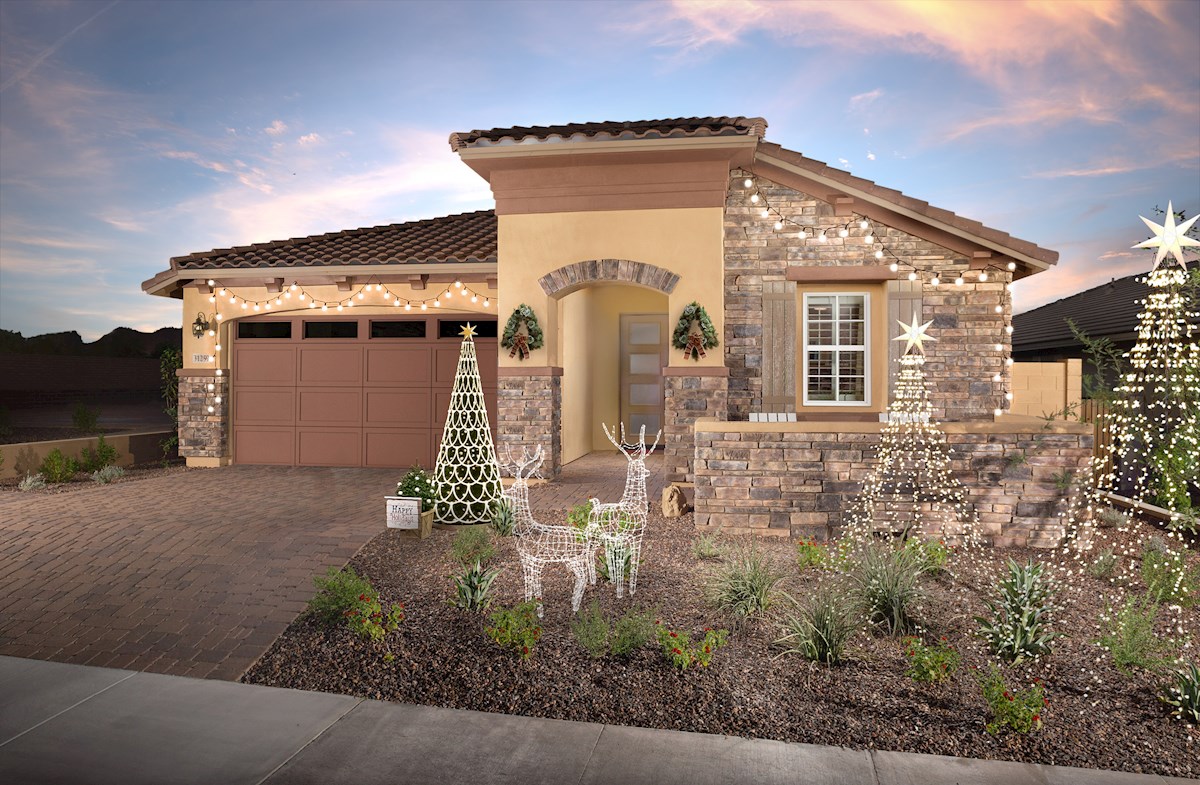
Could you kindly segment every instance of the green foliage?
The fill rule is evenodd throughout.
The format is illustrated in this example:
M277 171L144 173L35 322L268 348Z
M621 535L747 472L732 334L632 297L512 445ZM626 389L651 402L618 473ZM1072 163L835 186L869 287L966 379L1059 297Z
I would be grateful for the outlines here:
M699 536L693 540L692 547L693 554L698 560L707 561L716 561L723 558L725 550L724 546L715 535L709 534L705 534Z
M11 414L6 406L0 404L0 438L6 438L12 435L13 431L13 427L11 419Z
M592 658L596 659L604 657L609 651L609 623L600 609L598 601L593 599L586 611L580 611L570 625L572 632L576 639Z
M802 606L792 600L794 611L785 616L782 625L784 634L774 643L784 648L784 653L797 654L809 660L832 666L843 662L846 645L860 627L860 617L852 602L847 599L844 593L828 586L820 586Z
M74 407L72 414L72 423L75 428L87 434L95 433L98 428L99 409L94 407L90 407L82 402L78 402Z
M1155 504L1175 512L1191 510L1192 505L1189 493L1189 484L1196 485L1196 458L1188 447L1188 439L1173 439L1159 445L1149 458L1153 468L1150 485L1155 495Z
M1087 566L1087 572L1094 577L1101 578L1105 578L1109 577L1114 573L1117 562L1117 557L1111 548L1101 552L1092 563Z
M1149 596L1157 602L1174 603L1187 607L1195 604L1197 600L1197 593L1200 589L1200 565L1188 565L1186 550L1174 551L1164 545L1157 547L1151 544L1143 550L1141 566L1141 577L1146 586Z
M596 557L596 566L597 576L609 583L613 583L607 560L604 556L603 550L598 550ZM622 580L627 582L630 575L632 564L632 553L628 550L623 550L622 561L621 565L622 575ZM642 560L638 560L640 565Z
M1179 532L1193 536L1200 535L1200 511L1194 508L1175 513L1166 526L1172 531Z
M1189 664L1171 674L1169 681L1163 687L1159 700L1171 707L1170 715L1192 726L1200 726L1200 668L1195 664Z
M488 529L479 527L464 528L457 532L454 537L451 548L453 557L462 567L467 567L477 562L485 564L494 556L495 552Z
M64 455L59 448L54 448L44 458L39 470L40 475L47 481L51 483L64 483L72 480L79 469L76 459Z
M536 599L515 605L511 608L501 608L491 614L491 624L485 630L487 636L502 648L513 650L522 659L528 659L532 657L537 643L541 636L542 630L536 615L537 604Z
M693 322L697 323L700 329L700 342L705 350L717 347L719 343L716 329L704 308L694 301L685 307L674 330L672 338L672 344L675 348L687 350ZM700 356L696 352L693 358L699 362Z
M916 628L915 610L924 597L918 581L924 570L924 561L916 551L906 548L893 548L872 543L862 550L857 560L848 564L848 573L851 583L851 595L870 623L893 635L903 635Z
M385 612L381 603L376 599L367 598L365 594L356 607L346 612L345 619L348 627L358 636L377 642L383 639L388 633L396 631L405 617L402 604L395 603L389 611Z
M490 590L495 579L501 573L499 568L485 570L478 560L472 566L466 567L457 575L452 576L456 592L455 597L451 599L451 604L469 611L483 611L491 604Z
M378 642L388 633L396 630L404 619L403 605L398 603L385 612L377 593L368 580L357 575L351 567L340 570L331 567L325 576L314 576L313 581L319 592L308 602L308 613L327 626L343 623L359 636Z
M566 524L573 528L581 530L586 528L589 521L592 508L592 503L590 499L588 501L570 508L567 513Z
M126 472L122 467L114 465L107 465L91 473L91 478L94 483L99 484L108 484L121 477L125 476Z
M1027 453L1019 450L1014 452L1009 453L1004 456L1004 472L1010 472L1015 471L1021 467L1027 465L1028 461Z
M1075 473L1073 470L1064 468L1063 470L1052 475L1052 481L1056 489L1061 493L1067 493L1071 488L1075 481Z
M1020 566L1010 558L1008 564L1009 575L998 585L999 601L987 602L992 618L974 617L981 626L981 633L995 654L1010 662L1019 662L1049 653L1053 641L1062 635L1048 630L1051 615L1056 609L1049 603L1055 589L1044 574L1043 566L1030 562Z
M592 658L600 658L610 654L623 657L644 646L654 635L655 627L650 613L631 609L610 624L601 610L597 601L593 600L588 609L580 612L571 624L572 633Z
M1041 681L1037 678L1029 689L1022 690L1010 689L1006 683L1000 669L990 663L986 672L978 672L976 677L993 719L985 726L988 733L995 735L1003 728L1007 727L1019 733L1027 734L1043 726L1041 714L1049 704Z
M1157 638L1154 629L1159 606L1148 597L1132 598L1127 599L1122 607L1116 610L1109 608L1107 613L1101 616L1101 623L1106 625L1106 632L1095 642L1110 653L1116 666L1123 674L1130 675L1134 667L1155 671L1175 661L1176 644L1173 640Z
M179 380L176 372L183 366L181 349L170 347L163 350L160 356L160 368L161 394L165 404L164 411L170 418L172 422L172 434L160 442L160 447L164 461L176 448L178 444L178 392Z
M822 567L828 559L827 546L814 540L802 540L796 543L797 561L798 568L803 571L811 567Z
M515 516L512 506L504 497L494 503L492 508L491 525L493 531L500 537L513 536L515 529Z
M960 661L959 653L948 643L947 638L942 637L932 646L927 645L920 637L911 636L903 639L905 654L909 659L909 665L905 672L907 676L919 682L937 683L951 678L957 669Z
M404 497L421 499L421 511L425 512L434 509L436 498L436 492L433 477L418 465L413 466L402 478L397 484L396 495Z
M922 572L928 574L937 574L942 572L949 561L952 551L942 540L923 540L915 536L905 541L905 548L912 551L920 562Z
M542 348L544 344L544 335L534 311L528 305L521 303L513 312L506 323L501 338L501 346L510 350L514 348L520 328L524 325L528 335L525 343L530 351ZM525 359L522 355L521 360Z
M613 623L610 639L610 645L611 653L615 656L624 657L646 645L654 637L655 626L652 620L652 616L649 612L639 611L631 608Z
M23 492L39 490L46 488L46 482L44 477L39 473L35 474L27 474L18 484L18 489Z
M736 552L710 577L706 589L709 600L720 610L739 616L748 617L768 609L773 602L776 585L783 579L783 574L775 569L766 556L752 545Z
M1077 326L1073 320L1067 319L1067 325L1078 342L1082 345L1084 354L1095 373L1085 373L1082 378L1082 391L1085 398L1098 400L1104 403L1111 403L1115 398L1113 383L1125 373L1124 352L1107 337L1092 339Z
M694 663L706 668L710 664L713 653L727 642L728 634L727 630L706 628L703 640L693 645L690 636L687 632L675 631L657 623L657 637L664 655L672 665L682 671Z
M85 472L92 473L115 464L120 456L116 448L105 441L105 437L102 433L98 438L95 446L88 446L83 449L80 464L80 469Z
M1129 515L1123 512L1110 507L1104 507L1098 513L1096 517L1097 525L1101 528L1127 528L1131 522Z

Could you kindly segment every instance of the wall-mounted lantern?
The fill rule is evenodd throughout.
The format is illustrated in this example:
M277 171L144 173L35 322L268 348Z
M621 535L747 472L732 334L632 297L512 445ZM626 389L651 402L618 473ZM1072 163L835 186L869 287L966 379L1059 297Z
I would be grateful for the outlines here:
M210 330L210 324L202 312L198 314L192 326L192 332L194 337L198 339L203 337L206 332Z

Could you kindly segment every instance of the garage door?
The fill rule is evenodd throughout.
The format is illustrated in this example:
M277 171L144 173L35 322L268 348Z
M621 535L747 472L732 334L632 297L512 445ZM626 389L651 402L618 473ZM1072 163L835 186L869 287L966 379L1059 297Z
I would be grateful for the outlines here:
M234 327L231 378L232 448L234 463L318 466L431 467L435 461L450 398L461 345L460 331L467 318L451 317L268 318L240 320ZM475 342L490 424L495 432L497 348L495 319L468 319L481 328Z

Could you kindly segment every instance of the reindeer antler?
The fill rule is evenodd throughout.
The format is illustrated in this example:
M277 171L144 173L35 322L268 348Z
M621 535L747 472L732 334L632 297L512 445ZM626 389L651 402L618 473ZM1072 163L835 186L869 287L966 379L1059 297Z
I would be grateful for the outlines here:
M618 441L615 437L616 428L610 429L606 423L602 423L602 427L608 439L627 459L631 460L630 456L624 445L624 426L622 422L620 427L621 441Z

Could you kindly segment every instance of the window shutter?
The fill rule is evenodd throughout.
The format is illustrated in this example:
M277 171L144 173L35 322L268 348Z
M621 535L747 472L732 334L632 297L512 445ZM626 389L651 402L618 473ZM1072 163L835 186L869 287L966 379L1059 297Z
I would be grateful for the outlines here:
M887 372L888 398L889 404L894 398L894 390L897 366L905 347L903 342L891 340L899 333L898 321L902 320L906 323L911 319L915 309L920 317L922 302L922 281L892 280L887 283L888 301L888 320L881 330L888 346L889 363Z
M797 392L797 298L795 281L763 281L763 305L762 412L794 412Z

